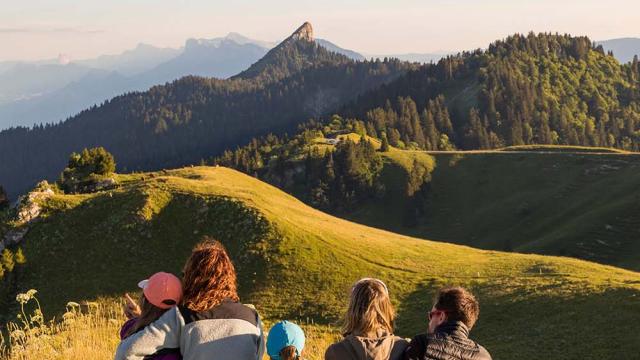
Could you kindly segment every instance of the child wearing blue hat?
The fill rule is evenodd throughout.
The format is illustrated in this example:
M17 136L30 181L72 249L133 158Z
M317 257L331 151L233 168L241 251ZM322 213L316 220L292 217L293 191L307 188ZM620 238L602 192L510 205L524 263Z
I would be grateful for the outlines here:
M270 330L267 339L267 352L271 360L292 360L301 359L302 352L305 344L305 336L303 330L296 324L285 320L277 323Z

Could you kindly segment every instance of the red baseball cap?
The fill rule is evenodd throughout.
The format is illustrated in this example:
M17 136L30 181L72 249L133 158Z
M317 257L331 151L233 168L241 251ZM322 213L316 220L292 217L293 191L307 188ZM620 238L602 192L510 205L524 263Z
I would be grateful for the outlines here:
M164 272L159 272L149 277L151 278L139 282L138 286L142 289L147 300L153 305L162 309L168 309L176 305L180 302L182 295L182 285L179 278L172 274Z

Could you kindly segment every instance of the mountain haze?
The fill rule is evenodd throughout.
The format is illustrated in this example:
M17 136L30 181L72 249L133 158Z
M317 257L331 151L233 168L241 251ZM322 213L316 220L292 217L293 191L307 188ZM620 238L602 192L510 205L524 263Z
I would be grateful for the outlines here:
M127 50L120 54L114 55L102 55L94 59L78 60L71 62L91 68L117 72L124 76L130 76L147 71L158 65L167 61L180 54L181 50L172 48L160 48L150 45L140 43L133 49Z
M255 136L273 132L279 133L294 130L298 124L331 111L367 91L396 78L408 70L411 66L397 61L379 62L355 62L344 56L330 52L313 42L311 24L306 24L245 71L229 80L194 77L186 77L163 86L156 86L145 92L126 94L84 111L61 124L30 129L13 129L0 132L0 160L4 167L0 175L0 182L13 196L24 191L42 178L54 179L64 166L68 154L86 147L104 146L116 156L121 170L154 169L196 163L242 143Z
M613 52L613 55L622 63L627 63L632 61L635 56L640 56L640 38L620 38L618 39L614 39L602 41L597 42L597 44L602 45L605 50Z
M4 93L0 84L0 95L5 94L7 97L26 86L31 78L40 88L27 88L19 98L15 94L3 104L0 101L0 129L8 128L12 126L30 126L34 124L55 123L63 120L85 109L127 92L148 90L152 86L166 83L188 75L222 78L226 78L243 70L262 57L267 51L262 42L249 39L233 32L226 37L213 39L189 39L183 49L161 49L143 45L119 55L105 56L90 60L74 62L68 65L45 65L37 65L43 71L32 71L33 65L21 65L32 73L17 72L18 68L1 75L7 88ZM67 69L76 69L79 75L69 77ZM47 76L59 79L57 83L45 82Z

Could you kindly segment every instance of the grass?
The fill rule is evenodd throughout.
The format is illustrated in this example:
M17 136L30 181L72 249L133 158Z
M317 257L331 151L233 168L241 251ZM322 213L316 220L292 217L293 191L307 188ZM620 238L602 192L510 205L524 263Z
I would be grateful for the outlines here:
M5 338L11 345L13 352L2 352L8 349L0 341L0 358L4 360L28 360L32 359L51 360L108 360L113 359L113 353L120 340L119 336L120 328L126 320L121 310L121 304L114 301L106 300L92 303L88 306L84 304L71 303L61 320L25 325L12 324L12 333ZM339 334L333 328L297 320L306 334L305 358L309 360L324 360L324 350L339 338ZM265 329L269 329L272 323L268 322L263 324ZM27 306L32 305L37 300L34 296ZM263 356L267 360L269 356Z
M307 355L312 359L321 358L323 349L333 338L346 304L350 285L361 276L376 276L386 281L398 310L397 333L405 338L424 331L433 293L441 286L451 284L467 286L479 296L482 310L480 320L471 335L488 348L496 359L537 359L542 348L546 357L568 359L633 358L640 350L636 335L640 330L640 273L569 258L487 251L404 236L339 219L313 209L273 187L233 170L215 167L196 167L155 173L119 176L120 189L88 195L56 195L45 204L45 218L30 231L24 244L28 261L19 287L38 289L45 314L61 313L67 301L79 299L113 301L124 292L134 290L136 282L159 270L179 272L193 245L205 234L218 238L227 246L238 269L242 301L255 304L267 321L293 319L314 325L323 341Z
M636 270L640 270L640 203L640 189L637 185L640 181L640 158L637 154L603 153L596 154L568 152L544 153L472 152L474 153L431 154L433 169L427 197L422 202L426 211L416 226L406 227L401 214L411 199L401 194L406 180L406 171L397 171L398 159L391 162L385 182L388 193L384 199L366 204L356 212L347 216L350 220L413 236L487 249L570 256Z
M603 147L572 146L570 145L521 145L517 146L509 146L498 150L503 151L528 151L551 152L558 152L581 153L602 153L625 154L632 154L631 152L619 149Z

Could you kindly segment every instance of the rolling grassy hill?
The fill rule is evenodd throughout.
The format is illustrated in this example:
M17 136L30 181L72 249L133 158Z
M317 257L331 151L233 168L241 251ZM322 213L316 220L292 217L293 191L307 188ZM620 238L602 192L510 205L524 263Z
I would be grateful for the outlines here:
M410 336L425 329L425 318L435 289L446 284L460 284L471 288L481 300L481 316L473 335L490 350L496 359L536 359L542 352L546 357L568 359L633 358L640 350L637 335L640 329L640 273L568 258L488 251L408 237L342 220L313 209L275 188L236 171L220 167L196 167L162 172L117 176L121 186L116 190L85 195L55 195L44 203L44 218L26 235L25 252L28 260L20 285L21 289L37 288L47 315L61 311L67 301L83 299L109 299L134 289L138 280L160 270L179 272L193 245L205 234L214 236L226 244L238 268L242 300L255 304L268 319L288 318L313 320L316 324L336 325L346 305L350 285L361 276L376 276L387 282L399 313L397 327L399 335Z
M385 181L389 194L381 201L371 202L347 217L355 221L414 236L487 249L570 256L628 268L636 271L640 269L640 261L637 255L640 251L640 193L637 186L640 182L640 155L600 149L597 154L585 152L578 148L537 148L511 148L504 151L482 152L432 153L433 165L432 177L424 203L425 213L415 227L408 227L403 224L402 210L409 201L402 193L407 172L390 170Z

